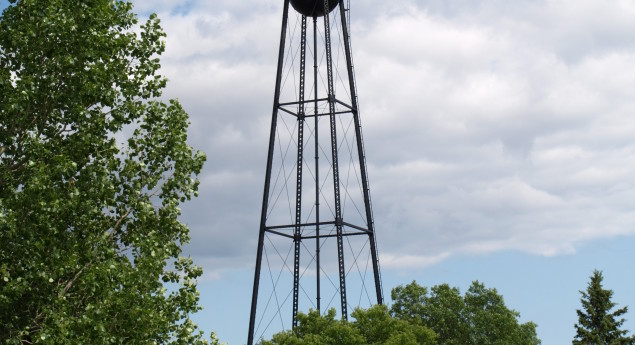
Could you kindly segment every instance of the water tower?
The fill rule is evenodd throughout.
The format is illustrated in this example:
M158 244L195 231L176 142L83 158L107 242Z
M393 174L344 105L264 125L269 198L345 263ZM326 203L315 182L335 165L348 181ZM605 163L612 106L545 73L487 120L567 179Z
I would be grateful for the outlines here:
M248 345L274 332L297 326L297 311L336 309L342 319L347 319L349 308L383 303L383 299L367 171L360 120L350 38L350 0L281 0L284 4L265 178L248 338Z

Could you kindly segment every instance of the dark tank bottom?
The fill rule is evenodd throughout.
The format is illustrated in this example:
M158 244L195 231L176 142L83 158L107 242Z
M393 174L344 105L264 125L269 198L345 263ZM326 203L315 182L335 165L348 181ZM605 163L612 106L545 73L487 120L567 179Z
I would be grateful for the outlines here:
M296 11L308 17L319 17L324 15L324 0L290 0L291 4ZM334 10L337 6L339 2L338 0L329 0L329 13Z

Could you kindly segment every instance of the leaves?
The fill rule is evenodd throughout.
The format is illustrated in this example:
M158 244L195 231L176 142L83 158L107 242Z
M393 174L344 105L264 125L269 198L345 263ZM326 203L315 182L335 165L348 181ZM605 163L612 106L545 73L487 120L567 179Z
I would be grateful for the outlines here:
M366 344L420 344L429 345L436 344L437 335L429 328L424 326L417 322L409 322L405 320L392 317L387 306L383 305L376 305L366 310L358 308L351 314L355 319L354 326L358 328L366 340Z
M337 345L341 344L352 345L383 344L416 345L436 345L434 332L420 325L413 325L403 320L392 318L386 306L378 305L365 310L358 308L351 314L355 319L354 323L343 320L335 320L335 309L329 310L321 316L318 311L310 310L308 314L298 313L298 326L291 331L277 333L273 336L271 341L263 341L261 345L288 345L292 344L315 345Z
M443 284L432 287L428 295L428 289L419 285L414 281L406 286L398 286L392 290L393 304L390 311L396 318L423 325L434 331L438 336L438 344L454 344L458 345L471 344L541 344L536 334L536 325L530 322L523 324L518 323L519 313L506 307L502 296L497 293L496 289L489 289L477 281L473 282L465 295L461 296L459 289Z
M7 343L141 343L154 342L158 344L206 343L188 315L199 310L196 280L203 272L190 259L180 258L181 245L189 240L189 229L179 221L179 204L197 194L198 182L196 177L201 171L206 156L187 145L188 115L177 101L157 101L167 81L156 73L161 66L157 56L164 51L163 32L155 14L139 27L130 3L121 1L20 0L7 7L0 18L0 169L0 336Z

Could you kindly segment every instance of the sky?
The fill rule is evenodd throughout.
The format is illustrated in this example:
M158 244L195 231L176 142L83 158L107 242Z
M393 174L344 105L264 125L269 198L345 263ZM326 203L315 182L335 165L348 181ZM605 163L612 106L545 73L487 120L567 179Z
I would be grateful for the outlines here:
M544 345L568 344L574 336L580 295L594 269L603 270L605 287L614 290L614 303L634 307L635 255L635 149L635 0L407 0L401 1L351 0L351 35L384 294L389 297L391 288L415 280L425 286L448 283L465 291L474 279L499 290L508 306L520 312L522 322L534 321ZM203 308L194 318L205 332L215 331L221 340L233 345L246 342L279 39L283 0L134 0L135 9L142 17L156 11L167 34L161 72L169 79L164 98L178 98L190 116L189 143L208 154L198 198L185 204L182 220L191 227L191 241L184 251L205 269L199 284ZM635 330L633 310L626 315L625 329Z
M604 271L606 287L614 290L614 302L635 307L633 253L635 238L635 119L631 116L635 110L635 2L588 0L457 0L403 1L351 0L352 44L384 291L388 297L392 287L415 280L426 287L447 282L464 292L475 279L499 291L509 307L520 312L522 322L534 321L544 345L568 344L573 337L580 295L594 269ZM134 9L142 15L157 11L167 35L161 71L169 80L165 98L178 98L191 117L190 144L207 153L208 160L201 176L200 197L184 206L183 221L191 227L192 241L185 249L206 272L199 284L204 310L195 317L201 327L233 345L246 342L260 212L283 2L279 0L229 1L164 1L136 0ZM628 313L625 328L635 331L635 317Z

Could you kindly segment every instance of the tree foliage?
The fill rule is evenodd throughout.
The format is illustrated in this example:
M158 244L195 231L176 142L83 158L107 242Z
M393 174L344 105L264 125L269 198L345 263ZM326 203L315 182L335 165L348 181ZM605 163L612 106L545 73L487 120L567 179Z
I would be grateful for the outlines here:
M598 345L602 344L613 345L631 344L635 343L635 338L632 336L627 336L628 331L621 328L626 320L621 317L627 313L627 306L613 311L617 304L611 301L613 294L612 290L604 289L602 285L603 277L602 272L595 270L592 275L588 284L586 291L580 291L582 298L581 297L582 310L577 309L578 322L575 326L576 334L573 340L573 344L589 344Z
M382 344L393 345L431 345L436 344L436 335L431 330L416 324L411 324L403 320L392 318L387 307L382 305L377 305L367 309L358 308L351 314L355 321L335 320L336 312L334 308L321 316L318 311L311 310L308 314L298 313L298 326L292 330L281 332L274 335L270 341L263 341L261 345L337 345L341 344L352 345Z
M163 32L154 14L141 26L129 2L109 0L13 0L0 16L0 342L8 344L32 343L61 344L148 344L182 344L203 343L202 336L188 316L199 309L196 282L202 270L189 259L180 257L181 245L189 240L187 227L179 221L179 204L197 193L197 176L206 157L186 144L188 117L178 101L164 102L157 100L167 81L157 73L160 66L158 55L164 51Z
M479 282L474 282L463 297L458 289L445 284L434 286L429 290L413 281L412 283L395 287L391 295L393 302L392 306L377 305L367 309L358 308L350 315L355 319L351 322L335 320L335 309L321 316L317 311L311 311L307 314L298 313L299 325L295 329L275 334L270 341L263 341L261 345L287 345L376 344L413 345L420 344L431 345L435 344L446 345L537 345L541 343L536 334L536 325L531 322L519 324L519 313L506 307L502 296L494 289L487 288Z
M431 345L436 343L437 335L430 329L418 323L404 320L392 317L387 306L383 305L376 305L368 309L357 309L351 314L355 320L353 324L360 332L367 341L363 344L404 344L402 345L410 344L414 345L419 344Z
M459 290L446 284L434 286L429 294L427 288L421 286L414 282L394 288L391 295L393 302L391 311L395 318L419 323L433 330L438 336L438 344L447 345L468 345L503 344L532 345L541 343L536 334L536 325L531 322L522 324L518 323L519 313L506 307L502 296L497 293L496 289L490 289L478 282L474 282L462 297Z

